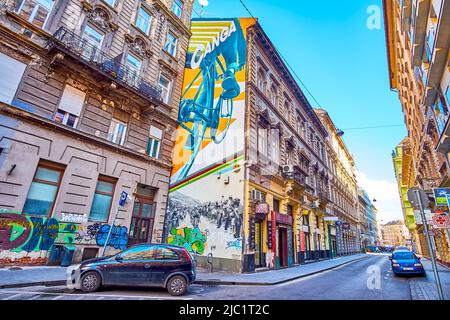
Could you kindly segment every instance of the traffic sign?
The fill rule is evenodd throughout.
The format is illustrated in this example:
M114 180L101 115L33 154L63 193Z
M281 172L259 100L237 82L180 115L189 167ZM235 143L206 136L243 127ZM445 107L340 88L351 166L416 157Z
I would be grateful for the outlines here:
M124 191L122 191L119 202L119 206L123 207L125 205L128 198L128 194Z
M450 228L450 219L448 215L442 214L434 214L432 220L432 224L434 229L446 229Z

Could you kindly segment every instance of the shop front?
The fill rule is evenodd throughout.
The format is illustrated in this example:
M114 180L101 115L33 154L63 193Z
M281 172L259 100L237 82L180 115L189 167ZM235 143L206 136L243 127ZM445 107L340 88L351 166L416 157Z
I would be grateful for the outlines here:
M293 219L290 215L278 213L279 212L272 211L272 229L273 245L275 252L275 265L276 269L288 267L292 266L294 263L293 254L294 256L293 239L293 231L292 227L293 223Z

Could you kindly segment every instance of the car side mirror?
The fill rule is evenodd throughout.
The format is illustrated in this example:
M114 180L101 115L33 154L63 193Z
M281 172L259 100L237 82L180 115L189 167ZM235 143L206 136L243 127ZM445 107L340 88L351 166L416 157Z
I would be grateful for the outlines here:
M119 255L117 255L116 257L115 255L115 260L119 262L123 261L123 257Z
M389 256L389 259L392 260L393 259L392 256Z

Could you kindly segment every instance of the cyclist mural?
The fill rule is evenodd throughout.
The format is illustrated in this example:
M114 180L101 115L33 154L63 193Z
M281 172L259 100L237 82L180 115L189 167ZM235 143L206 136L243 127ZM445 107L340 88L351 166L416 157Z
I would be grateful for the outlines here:
M184 78L183 91L178 114L179 127L176 134L176 140L166 222L166 235L191 228L196 228L207 235L201 255L206 256L211 253L217 258L229 259L238 256L242 236L243 190L244 172L243 172L245 101L245 73L247 45L246 40L248 27L254 23L255 19L193 19L191 26L192 36L190 40ZM224 180L228 181L229 188L224 188ZM232 242L234 246L226 246Z

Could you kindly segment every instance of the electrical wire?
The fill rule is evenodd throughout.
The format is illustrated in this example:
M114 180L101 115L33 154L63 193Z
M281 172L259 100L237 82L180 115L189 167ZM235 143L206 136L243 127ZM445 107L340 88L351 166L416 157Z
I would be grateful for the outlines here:
M400 124L398 125L388 125L372 126L362 127L352 128L342 129L340 130L346 131L357 130L374 129L384 128L397 127L401 127L405 126L404 124Z

